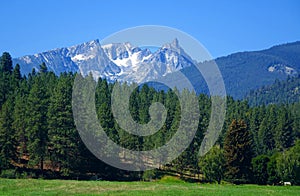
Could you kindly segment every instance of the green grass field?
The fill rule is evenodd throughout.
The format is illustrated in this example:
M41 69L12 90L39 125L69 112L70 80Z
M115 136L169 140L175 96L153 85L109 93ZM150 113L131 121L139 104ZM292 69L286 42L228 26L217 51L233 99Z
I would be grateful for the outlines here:
M82 181L60 180L47 180L25 179L0 179L0 195L97 195L95 194L104 195L179 195L209 195L216 196L220 195L224 196L231 195L251 195L255 196L268 195L276 196L293 195L300 195L300 186L269 186L247 185L226 185L208 184L188 183L170 180L154 182L119 182L97 181Z

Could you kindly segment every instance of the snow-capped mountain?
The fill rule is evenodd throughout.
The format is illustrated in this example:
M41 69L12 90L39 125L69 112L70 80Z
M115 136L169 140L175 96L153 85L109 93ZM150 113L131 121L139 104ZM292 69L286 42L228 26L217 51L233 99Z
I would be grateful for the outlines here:
M49 69L58 75L62 72L81 72L84 76L92 72L95 78L106 78L108 81L133 82L141 83L163 78L163 80L173 81L177 84L179 71L187 77L197 90L197 92L208 92L205 81L195 67L196 63L180 46L176 39L171 43L165 44L152 53L148 48L134 46L129 43L114 43L103 45L97 40L70 47L56 49L41 53L13 59L14 64L20 64L22 74L27 74L31 72L33 68L38 70L40 63L45 62ZM276 46L264 50L249 52L241 52L222 57L215 59L223 77L227 93L235 98L241 99L251 90L259 88L262 86L272 84L276 79L283 80L289 76L292 77L300 73L300 41ZM202 62L196 66L209 66L209 62Z
M106 78L110 81L118 80L119 81L136 82L138 83L156 79L167 74L177 71L183 68L188 67L195 63L184 51L180 46L176 38L172 43L168 43L164 45L155 52L152 53L149 49L144 49L134 46L129 43L114 43L101 46L98 40L91 41L86 43L66 48L61 48L33 55L30 55L14 59L13 58L14 64L20 64L22 73L26 74L31 72L33 68L38 70L39 66L42 62L45 62L48 68L55 73L58 74L65 71L75 72L80 71L84 76L91 72L95 78L101 77Z

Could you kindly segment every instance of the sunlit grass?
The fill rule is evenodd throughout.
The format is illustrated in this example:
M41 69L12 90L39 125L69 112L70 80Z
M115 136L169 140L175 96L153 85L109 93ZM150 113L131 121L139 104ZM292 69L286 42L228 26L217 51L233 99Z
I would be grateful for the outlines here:
M62 180L47 180L25 179L0 179L0 195L93 195L97 194L104 195L215 195L251 195L255 196L264 195L299 195L300 191L300 187L296 186L287 187L281 186L269 186L247 185L227 185L207 184L191 183L169 178L164 178L160 181L154 182L119 182L97 181L84 181Z

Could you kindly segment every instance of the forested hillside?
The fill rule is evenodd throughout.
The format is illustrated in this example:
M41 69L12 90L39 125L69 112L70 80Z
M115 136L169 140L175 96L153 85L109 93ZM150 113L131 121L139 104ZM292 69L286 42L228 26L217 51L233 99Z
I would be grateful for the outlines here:
M300 144L298 140L300 136L300 102L286 105L273 105L254 107L250 107L246 101L236 101L230 97L227 98L227 113L222 133L215 147L203 157L198 158L198 152L210 118L211 99L207 95L199 94L198 98L200 110L199 125L194 139L187 149L176 159L172 162L155 170L143 172L131 172L117 169L106 164L99 160L89 152L81 140L74 123L72 111L72 89L75 75L71 73L63 73L59 76L47 70L46 64L40 65L39 73L34 71L27 76L22 76L18 64L13 69L11 57L8 53L3 53L0 60L0 171L2 177L33 177L79 179L87 179L94 175L102 179L129 180L154 179L166 174L178 175L183 178L211 181L220 181L224 179L231 182L240 183L277 184L284 179L300 185ZM96 88L96 108L99 121L109 137L118 144L129 149L140 150L148 150L166 144L177 130L180 118L180 106L175 90L158 91L146 85L136 88L130 97L130 111L133 119L142 124L149 122L149 106L154 102L161 102L167 109L167 116L166 121L161 129L153 135L143 137L132 135L121 129L115 121L112 114L110 96L114 85L119 85L125 87L129 84L110 83L100 78L95 84ZM179 94L192 92L184 91Z
M271 104L281 104L283 103L288 104L298 102L300 101L300 75L298 75L294 77L290 77L286 80L282 81L276 80L272 85L264 86L256 90L250 92L246 97L250 105L254 106L261 105L266 104L264 105Z

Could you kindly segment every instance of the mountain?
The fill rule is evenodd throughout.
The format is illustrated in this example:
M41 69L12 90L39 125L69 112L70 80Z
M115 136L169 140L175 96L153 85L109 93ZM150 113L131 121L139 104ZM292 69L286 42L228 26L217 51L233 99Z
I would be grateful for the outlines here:
M300 73L298 76L294 77L290 77L286 80L281 81L277 80L272 84L270 85L264 86L260 88L253 91L250 91L245 98L251 106L264 105L270 104L291 103L300 102Z
M101 46L99 41L96 40L79 45L66 48L57 49L33 55L24 56L19 58L13 59L14 64L20 64L22 73L27 75L34 68L38 70L39 66L42 62L45 62L49 69L55 73L58 74L64 71L70 72L75 72L80 71L84 76L92 72L95 78L101 77L106 78L110 81L133 82L144 82L158 78L192 65L194 62L184 51L179 45L178 40L176 39L171 43L167 43L153 53L148 49L143 49L133 46L129 43L114 43Z
M286 79L289 77L296 77L300 72L300 41L297 42L284 44L272 47L266 50L246 52L240 52L215 59L215 60L223 76L227 94L234 97L236 99L242 99L251 91L273 83L277 80L281 81ZM205 82L194 67L188 67L181 70L180 71L191 78L192 82L198 91L206 93L208 92ZM210 62L202 62L197 66L210 66Z
M233 54L226 57L217 58L216 61L221 71L224 78L228 94L229 94L236 98L242 99L249 91L262 87L262 86L272 84L276 79L280 80L284 80L289 76L293 77L300 73L300 41L291 43L275 46L265 50L249 52L242 52Z
M198 70L195 66L210 66L210 62L204 62L200 63L193 60L181 47L177 39L170 43L165 44L156 51L152 53L150 50L131 45L130 43L113 43L101 46L98 40L92 41L75 46L57 49L13 59L14 64L20 64L22 73L26 74L30 73L33 68L38 69L41 63L45 62L49 69L58 74L65 71L75 72L80 71L84 76L92 72L95 78L101 77L105 78L109 81L134 82L140 83L150 81L159 78L163 78L167 80L178 80L178 73L181 72L191 81L198 93L200 92L209 93L206 84ZM300 41L297 42L284 44L272 47L266 50L247 52L241 52L218 58L215 61L219 67L223 77L227 93L237 99L242 99L252 90L258 89L263 86L272 84L276 80L285 80L288 76L292 77L297 76L300 72Z

